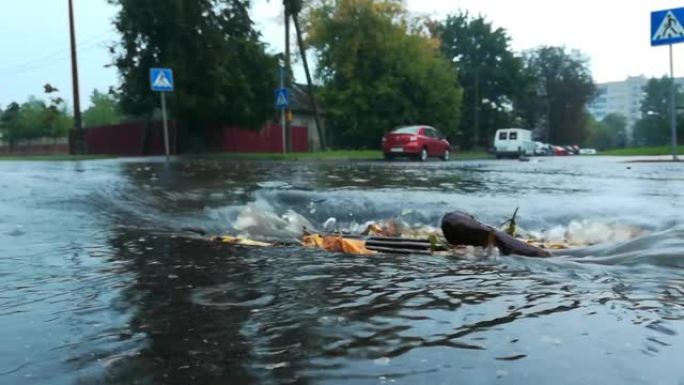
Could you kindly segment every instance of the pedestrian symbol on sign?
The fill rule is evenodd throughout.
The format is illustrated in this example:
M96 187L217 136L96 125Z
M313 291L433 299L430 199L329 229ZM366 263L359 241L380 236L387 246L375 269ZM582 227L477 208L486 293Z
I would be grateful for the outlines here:
M153 84L154 87L159 88L168 88L172 87L171 83L169 81L165 76L163 72L159 72L158 75Z
M653 40L658 40L681 37L684 37L684 28L671 11L669 10L653 37Z
M171 69L165 68L152 68L150 71L150 76L151 90L159 92L170 92L174 90L174 84L173 73Z

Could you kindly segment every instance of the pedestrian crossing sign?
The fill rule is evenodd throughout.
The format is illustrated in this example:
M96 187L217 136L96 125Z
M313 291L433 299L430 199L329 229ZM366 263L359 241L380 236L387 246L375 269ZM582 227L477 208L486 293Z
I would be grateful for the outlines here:
M677 8L679 9L674 9L652 12L651 17L651 45L653 46L674 44L677 43L684 42L684 27L682 23L684 20L684 8Z
M150 82L152 91L161 92L170 92L174 90L174 82L173 71L168 68L150 68Z
M289 104L289 96L288 89L286 88L279 88L275 90L275 104L276 108L280 109L284 109L288 108Z

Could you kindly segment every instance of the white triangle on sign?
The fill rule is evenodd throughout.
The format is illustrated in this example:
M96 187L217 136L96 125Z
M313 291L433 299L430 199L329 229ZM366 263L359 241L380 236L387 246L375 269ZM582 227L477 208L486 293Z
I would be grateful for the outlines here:
M164 74L163 72L159 72L159 73L153 84L154 88L172 88L172 86L170 82Z
M653 37L654 41L673 38L684 37L684 28L678 19L674 15L672 11L668 11L665 17Z
M283 106L288 104L287 100L284 94L283 93L279 93L276 103L279 106Z

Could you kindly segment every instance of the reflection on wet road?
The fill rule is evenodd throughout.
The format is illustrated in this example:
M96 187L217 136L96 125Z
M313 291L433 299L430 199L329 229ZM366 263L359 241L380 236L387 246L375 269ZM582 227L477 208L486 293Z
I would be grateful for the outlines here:
M314 163L234 162L194 159L171 163L137 160L75 163L3 162L0 168L0 383L17 384L441 384L616 383L623 384L684 383L684 372L679 368L684 349L684 225L679 217L683 207L684 176L680 165L627 165L614 158L565 158L526 163L502 161L431 163ZM259 222L285 214L319 228L331 216L342 229L359 229L368 221L397 217L413 225L436 226L444 212L457 209L473 212L489 223L500 223L520 205L519 225L530 231L564 231L589 236L596 245L542 260L514 257L472 259L420 256L347 256L291 247L253 250L206 242L189 237L181 229L194 226L215 233L232 233L245 220L255 221L248 231L262 238L289 240L295 230ZM643 229L645 234L626 241L617 236L622 225Z

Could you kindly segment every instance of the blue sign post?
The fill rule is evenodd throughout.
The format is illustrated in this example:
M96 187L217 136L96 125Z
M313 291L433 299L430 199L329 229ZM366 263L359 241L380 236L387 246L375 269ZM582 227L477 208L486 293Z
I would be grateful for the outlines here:
M657 11L651 13L651 46L669 45L671 89L670 94L671 124L672 153L674 162L678 160L677 155L676 111L675 104L675 90L674 75L673 54L672 45L678 43L684 42L684 27L682 23L684 20L684 8L673 9Z
M285 154L287 147L286 122L285 111L289 106L289 95L288 90L285 85L285 61L281 59L279 62L279 68L280 88L275 90L275 108L280 109L281 115L282 146L282 153Z
M155 92L160 92L163 118L164 139L165 147L165 153L168 162L170 153L169 139L167 117L165 96L166 92L174 92L174 78L172 69L166 68L150 68L150 82L151 90Z
M287 109L289 106L289 93L287 88L278 88L275 92L275 105L277 109Z

